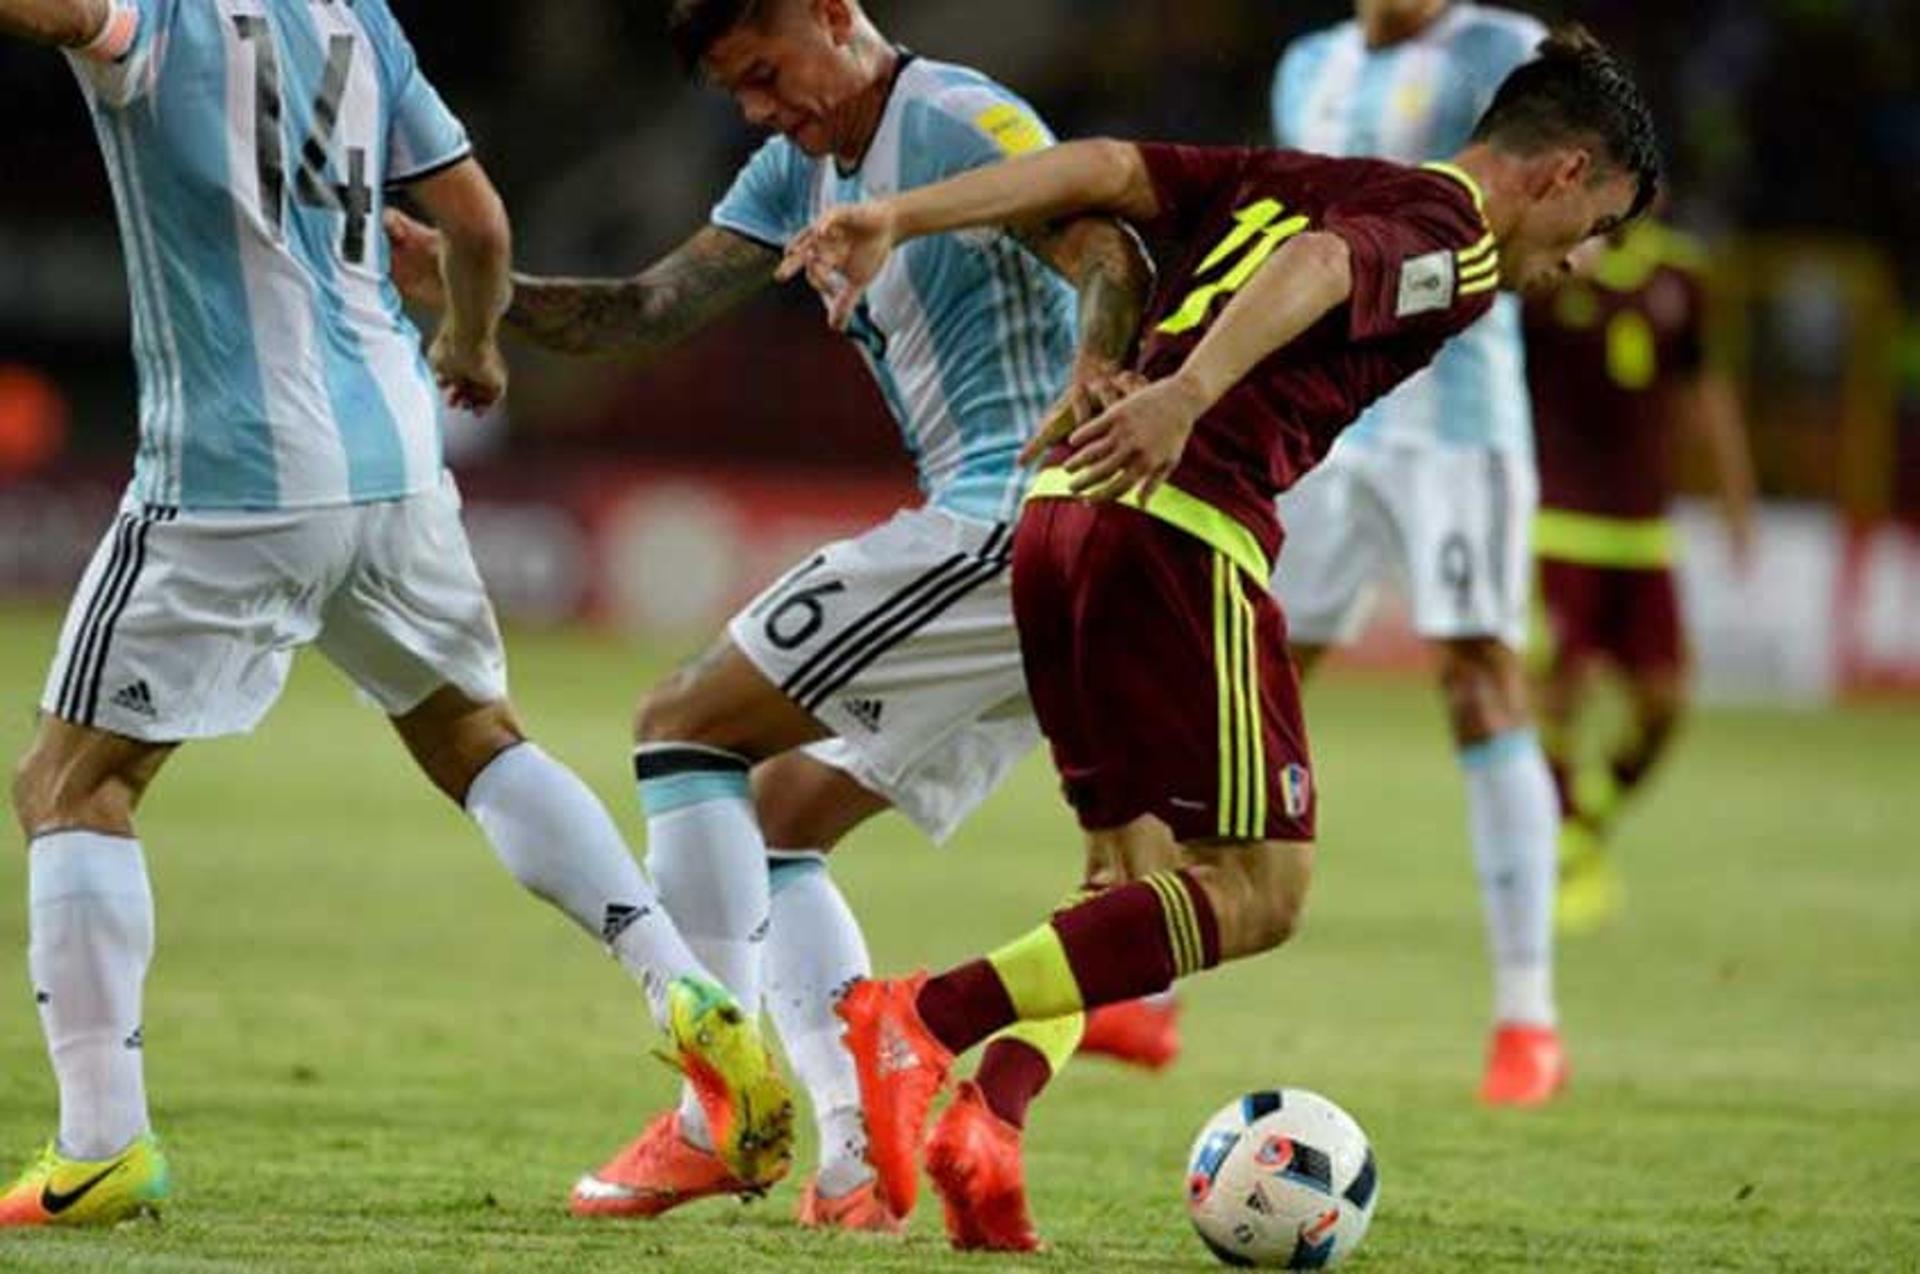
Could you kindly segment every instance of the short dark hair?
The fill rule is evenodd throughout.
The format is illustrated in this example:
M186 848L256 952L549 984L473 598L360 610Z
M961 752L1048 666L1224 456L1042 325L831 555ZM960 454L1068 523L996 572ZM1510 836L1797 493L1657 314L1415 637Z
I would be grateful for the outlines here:
M1582 137L1597 138L1612 162L1636 178L1638 187L1629 220L1646 210L1658 193L1661 171L1658 141L1651 111L1626 66L1582 26L1569 24L1555 28L1539 48L1537 57L1514 70L1502 84L1474 131L1473 138L1523 155Z
M714 44L741 24L758 20L770 5L770 0L672 0L667 23L667 33L683 71L694 74Z

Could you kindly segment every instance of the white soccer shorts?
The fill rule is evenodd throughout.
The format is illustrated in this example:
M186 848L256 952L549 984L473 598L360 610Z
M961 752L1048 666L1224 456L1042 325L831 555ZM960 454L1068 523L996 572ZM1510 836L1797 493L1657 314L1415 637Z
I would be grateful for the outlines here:
M507 693L504 648L461 523L459 494L449 474L438 487L406 499L363 505L262 513L194 513L127 502L94 554L70 606L40 706L66 721L148 741L169 742L247 732L257 725L280 696L297 649L313 643L389 715L402 715L448 684L479 703L503 699Z
M1359 636L1381 583L1396 578L1409 600L1415 632L1430 640L1493 637L1518 650L1527 635L1531 528L1537 502L1537 479L1530 456L1489 448L1382 444L1337 446L1327 460L1279 498L1285 539L1273 582L1295 643L1337 645Z
M766 677L837 736L808 751L886 798L937 842L944 841L1040 740L1029 705L1011 602L1010 569L1012 528L922 508L904 511L862 536L830 544L790 571L731 620L728 637Z

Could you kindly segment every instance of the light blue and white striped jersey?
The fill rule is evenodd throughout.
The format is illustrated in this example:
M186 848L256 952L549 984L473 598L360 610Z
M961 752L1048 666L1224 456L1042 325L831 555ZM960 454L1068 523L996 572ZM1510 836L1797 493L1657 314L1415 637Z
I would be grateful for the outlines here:
M1532 57L1547 31L1536 19L1511 11L1458 0L1415 37L1378 50L1367 48L1357 20L1302 36L1287 48L1274 79L1272 107L1276 139L1281 145L1334 155L1379 157L1410 164L1449 157L1467 144L1473 128L1507 74ZM1470 445L1530 453L1532 442L1518 300L1505 294L1486 318L1447 344L1431 365L1374 405L1344 434L1341 442Z
M117 64L70 58L86 93L114 192L129 277L140 400L140 440L131 493L143 502L203 510L277 510L393 499L432 487L442 469L434 387L413 329L387 276L388 250L381 226L383 187L426 176L468 155L467 135L424 77L385 0L134 0L140 16L137 43Z
M1008 520L1016 513L1028 477L1015 458L1067 381L1076 346L1076 299L1065 281L999 230L921 238L895 253L871 286L850 330L901 430L931 506L980 520ZM972 70L913 57L901 68L875 136L858 169L843 173L832 158L812 159L785 138L772 138L746 166L712 214L714 224L779 248L819 215L836 206L931 184L954 174L1052 144L1052 136L1029 106L1008 90Z

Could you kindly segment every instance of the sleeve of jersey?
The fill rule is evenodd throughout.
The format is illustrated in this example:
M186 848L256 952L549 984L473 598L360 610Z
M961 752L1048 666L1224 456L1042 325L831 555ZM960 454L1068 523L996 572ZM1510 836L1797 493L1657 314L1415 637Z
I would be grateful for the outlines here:
M711 223L780 251L808 222L807 193L797 155L791 143L777 136L766 141L737 175L734 182L710 214Z
M160 37L172 21L176 0L112 0L104 29L89 46L65 50L68 61L98 103L115 109L127 107L152 92L158 74L159 54L165 42Z
M1498 286L1499 261L1490 233L1474 239L1457 216L1426 214L1418 205L1402 206L1389 211L1329 212L1320 228L1339 236L1349 248L1352 285L1349 328L1351 339L1362 341L1391 336L1413 328L1450 335L1478 320L1491 306Z
M441 172L471 155L472 147L465 128L421 70L410 42L389 15L383 31L390 44L387 61L392 79L392 117L390 122L385 182L394 187L421 180Z
M1138 227L1151 237L1172 240L1191 238L1223 191L1241 181L1253 152L1245 149L1208 147L1142 142L1137 145L1154 191L1157 208L1156 216Z

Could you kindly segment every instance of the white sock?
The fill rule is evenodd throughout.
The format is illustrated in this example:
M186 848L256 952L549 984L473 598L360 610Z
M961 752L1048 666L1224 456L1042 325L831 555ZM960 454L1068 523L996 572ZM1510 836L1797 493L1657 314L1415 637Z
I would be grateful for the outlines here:
M748 787L749 762L736 754L692 744L650 743L635 751L636 774L648 825L648 866L668 911L695 954L750 1015L759 1011L762 949L768 928L769 894L765 847ZM698 1147L712 1146L702 1108L689 1084L683 1087L680 1109L682 1137Z
M1558 805L1551 774L1534 731L1516 729L1461 751L1467 786L1470 829L1483 897L1493 969L1495 1019L1505 1024L1554 1025L1557 1016L1553 996L1553 918L1557 873Z
M30 921L29 969L60 1094L59 1152L75 1159L102 1160L113 1157L150 1129L142 1068L142 987L154 950L154 908L141 848L136 840L86 831L69 831L40 836L30 844L28 869Z
M474 779L465 805L504 865L526 889L550 902L601 942L643 985L656 1022L664 1024L665 989L676 977L707 974L674 925L628 849L605 806L575 774L529 742L504 750Z
M772 918L766 955L768 1007L791 1066L809 1095L819 1135L819 1190L828 1197L842 1196L873 1177L864 1159L866 1137L854 1064L842 1041L842 1023L832 1010L850 983L871 975L870 957L858 921L828 873L822 855L777 851L771 854Z

